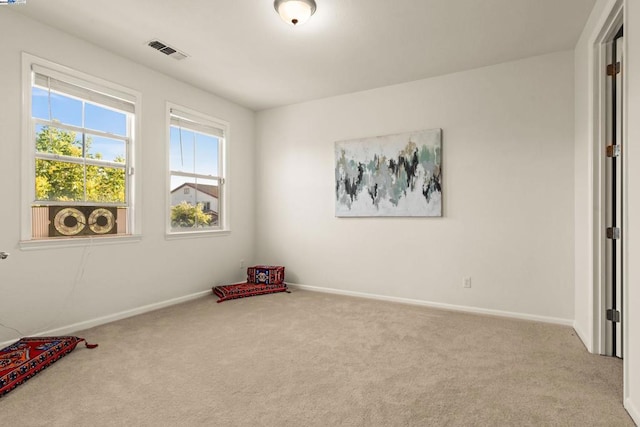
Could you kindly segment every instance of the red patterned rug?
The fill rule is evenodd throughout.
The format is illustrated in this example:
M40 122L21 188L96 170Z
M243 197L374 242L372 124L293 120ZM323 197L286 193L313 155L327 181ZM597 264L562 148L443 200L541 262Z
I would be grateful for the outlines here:
M221 286L217 286L213 288L213 293L219 297L218 303L226 300L246 297L265 294L281 292L288 292L287 286L284 282L276 285L272 285L252 283L242 283L238 284Z
M258 265L247 268L247 283L260 283L270 285L280 284L284 282L285 272L285 266L276 266Z
M7 393L45 368L74 350L78 342L85 342L86 348L95 348L98 344L87 344L85 339L73 336L60 336L56 337L26 337L11 345L0 350L0 397Z

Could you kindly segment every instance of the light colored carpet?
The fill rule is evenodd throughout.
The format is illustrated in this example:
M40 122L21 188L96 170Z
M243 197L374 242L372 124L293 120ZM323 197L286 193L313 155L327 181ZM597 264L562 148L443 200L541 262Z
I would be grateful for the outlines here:
M413 306L295 290L292 294L275 294L217 303L214 295L77 333L100 346L93 351L80 347L0 400L0 424L20 426L488 426L633 426L622 405L622 361L588 354L570 327L449 312Z

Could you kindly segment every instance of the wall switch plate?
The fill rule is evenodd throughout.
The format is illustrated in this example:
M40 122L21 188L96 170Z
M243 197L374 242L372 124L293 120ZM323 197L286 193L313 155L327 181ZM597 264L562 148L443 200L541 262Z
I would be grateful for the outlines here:
M241 261L240 259L240 269L243 269L245 264L245 262L243 258Z
M463 288L471 288L471 277L464 277L463 280Z

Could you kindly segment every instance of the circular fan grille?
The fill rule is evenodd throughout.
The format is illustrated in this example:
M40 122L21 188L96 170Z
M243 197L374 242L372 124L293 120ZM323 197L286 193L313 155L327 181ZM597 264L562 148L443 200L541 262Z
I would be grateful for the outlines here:
M75 208L65 208L57 212L54 219L54 226L61 235L71 236L79 234L85 228L86 219L83 213L79 210Z
M106 209L102 208L98 208L93 210L89 216L88 224L91 231L96 234L104 234L109 233L112 229L114 225L115 221L114 216L112 212Z

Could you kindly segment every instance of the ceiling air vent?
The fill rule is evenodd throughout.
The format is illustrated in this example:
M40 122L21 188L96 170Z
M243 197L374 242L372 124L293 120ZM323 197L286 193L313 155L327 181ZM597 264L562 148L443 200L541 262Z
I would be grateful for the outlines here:
M174 48L173 48L158 40L153 40L147 43L149 44L147 45L177 60L181 60L189 57L185 53L181 52Z

